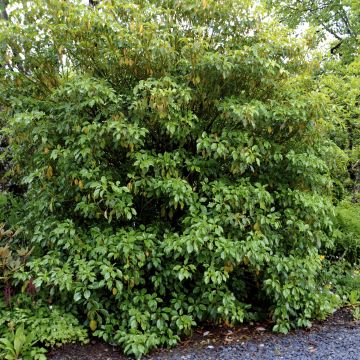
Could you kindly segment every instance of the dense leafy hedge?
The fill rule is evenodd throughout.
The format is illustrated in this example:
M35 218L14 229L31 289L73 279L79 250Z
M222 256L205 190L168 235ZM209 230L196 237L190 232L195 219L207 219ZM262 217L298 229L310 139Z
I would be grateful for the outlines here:
M123 346L126 352L140 356L154 346L173 344L201 320L235 323L258 316L260 308L275 321L275 330L285 332L294 326L307 326L312 317L322 317L332 310L334 297L328 290L320 288L317 282L322 252L330 243L332 207L329 199L331 184L327 164L322 158L325 134L322 110L326 98L314 90L311 75L317 64L304 58L304 43L288 36L286 29L271 21L263 21L247 1L160 1L104 1L95 8L70 2L48 1L23 2L23 9L14 8L1 31L1 62L1 108L7 127L3 132L10 144L6 156L12 161L9 176L21 183L24 201L21 240L34 249L30 258L6 285L15 288L31 278L38 290L38 296L78 310L94 335Z

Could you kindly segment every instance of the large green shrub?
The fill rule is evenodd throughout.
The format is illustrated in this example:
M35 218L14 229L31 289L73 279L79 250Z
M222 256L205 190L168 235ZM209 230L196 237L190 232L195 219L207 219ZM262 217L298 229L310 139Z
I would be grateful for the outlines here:
M188 334L194 325L205 319L235 323L254 317L255 309L262 308L275 322L275 330L285 332L293 326L307 326L311 318L325 316L332 308L333 296L317 284L321 252L330 242L332 208L328 196L331 192L329 169L322 157L327 134L321 111L327 99L313 89L311 76L317 62L310 62L303 52L306 43L289 37L286 29L269 20L262 21L261 9L253 10L251 1L109 1L92 8L73 2L47 1L22 1L22 7L14 6L1 30L1 114L8 124L3 133L9 141L8 156L12 165L8 175L20 182L24 192L23 236L34 249L31 260L15 276L13 286L32 277L39 295L78 310L95 335L122 345L126 352L139 356L154 346L175 344L181 334Z

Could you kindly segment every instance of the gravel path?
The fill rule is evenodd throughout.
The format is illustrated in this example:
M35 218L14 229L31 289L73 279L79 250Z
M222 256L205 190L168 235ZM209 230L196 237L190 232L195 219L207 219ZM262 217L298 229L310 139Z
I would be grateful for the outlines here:
M217 328L207 329L201 328L196 331L193 337L182 342L177 348L169 350L159 350L144 358L148 360L249 360L275 360L279 359L290 360L320 359L333 360L360 360L360 321L353 320L350 311L346 309L342 309L325 321L314 324L312 329L295 331L287 335L274 334L269 331L266 324L256 324L251 327L240 327L232 329L225 329ZM120 353L119 349L93 340L89 345L82 346L78 344L66 345L49 353L49 359L56 360L130 360Z
M301 332L286 336L274 336L261 340L243 342L235 345L228 345L198 350L194 352L180 355L175 352L174 354L166 353L153 357L154 360L172 359L193 360L248 360L252 359L261 360L265 360L282 359L286 360L327 359L360 360L360 326L357 328L340 328L312 333L307 333Z

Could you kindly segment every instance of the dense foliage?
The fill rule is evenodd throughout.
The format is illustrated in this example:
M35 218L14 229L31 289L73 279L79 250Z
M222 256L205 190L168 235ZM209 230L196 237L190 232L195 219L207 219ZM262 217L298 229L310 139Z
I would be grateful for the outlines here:
M45 315L37 316L51 319L66 311L75 328L58 339L47 334L36 340L47 345L75 340L85 341L85 335L73 315L95 335L109 342L122 345L126 353L139 357L153 347L175 344L181 335L190 333L193 326L207 320L229 325L266 316L274 320L274 330L284 332L294 327L310 325L310 319L326 317L339 302L325 281L319 281L324 254L333 242L333 175L341 172L331 160L343 154L331 134L338 125L330 122L342 106L329 109L335 89L329 87L329 78L324 78L320 87L314 80L322 68L315 56L310 56L309 39L290 36L288 28L268 18L260 5L256 10L252 1L172 1L168 0L102 1L96 7L74 2L47 1L15 1L1 23L0 74L0 102L5 150L1 154L9 190L0 197L2 229L0 241L2 262L0 287L7 307L14 307L26 296L31 297ZM19 336L33 320L18 321ZM44 309L45 302L54 303L57 314ZM26 318L31 314L23 309L17 311Z
M272 5L282 21L291 27L311 26L308 32L317 34L311 38L313 45L328 49L322 62L321 71L316 75L316 79L323 85L323 91L330 97L333 107L327 107L333 118L331 122L336 126L331 138L348 154L349 158L347 179L343 179L339 172L333 179L339 183L343 182L350 192L359 192L360 188L360 118L359 114L360 64L359 44L360 38L360 2L348 0L316 1L303 0L299 1L287 0L279 2L271 0L266 0L267 4ZM342 196L345 194L337 194L337 198Z
M309 25L313 26L319 39L329 38L332 39L330 50L331 55L339 55L343 62L350 62L358 51L359 47L360 25L359 21L360 11L360 6L358 1L350 0L285 0L281 1L271 0L266 0L267 4L276 9L280 19L289 26L295 28L300 25Z
M337 227L339 232L335 238L336 245L334 249L337 256L347 259L352 264L359 262L360 258L360 205L358 202L354 203L350 200L343 200L337 207L336 211L337 215Z
M63 309L45 305L40 302L29 303L26 295L22 294L18 299L19 303L11 308L1 303L0 327L2 330L0 341L0 355L2 359L13 360L19 359L30 360L37 360L46 359L46 348L34 345L40 343L46 346L58 346L64 343L72 342L76 341L85 342L87 338L87 331L79 323L77 319L70 313L65 313Z
M347 167L347 180L343 179L345 185L351 193L359 193L360 189L360 113L359 109L360 87L360 56L358 54L350 64L345 64L333 61L327 64L328 68L326 74L323 75L322 80L323 92L327 93L333 103L331 111L334 121L334 129L331 135L332 139L346 152L349 160ZM341 176L336 179L341 179ZM353 201L356 202L356 197Z

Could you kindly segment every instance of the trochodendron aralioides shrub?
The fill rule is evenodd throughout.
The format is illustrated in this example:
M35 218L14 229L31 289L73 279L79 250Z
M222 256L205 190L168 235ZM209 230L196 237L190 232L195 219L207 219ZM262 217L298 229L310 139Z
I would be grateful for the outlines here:
M263 16L259 7L255 12L252 1L165 1L103 1L93 8L74 1L48 1L26 1L11 7L8 20L1 23L1 111L7 125L2 131L9 144L5 156L12 165L7 175L17 180L24 197L23 236L33 250L31 257L14 276L14 284L33 278L39 295L75 310L97 337L122 345L126 352L139 357L153 347L173 344L201 320L234 323L252 318L259 307L275 321L275 331L287 332L293 326L308 326L311 318L324 316L332 309L334 297L316 283L321 263L321 250L330 244L332 207L330 203L331 181L322 150L326 132L322 111L326 98L316 91L310 78L317 65L305 56L306 41L292 39L285 28Z

